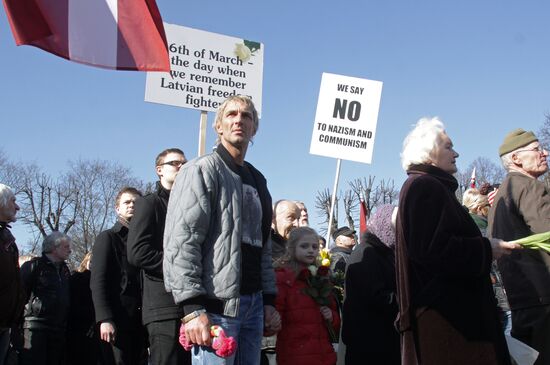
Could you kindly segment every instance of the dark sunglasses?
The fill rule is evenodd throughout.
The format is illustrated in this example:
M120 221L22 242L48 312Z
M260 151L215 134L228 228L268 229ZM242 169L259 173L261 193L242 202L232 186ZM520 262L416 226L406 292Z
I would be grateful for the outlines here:
M165 162L159 165L170 165L174 167L179 168L187 162L185 161L174 160L172 161Z

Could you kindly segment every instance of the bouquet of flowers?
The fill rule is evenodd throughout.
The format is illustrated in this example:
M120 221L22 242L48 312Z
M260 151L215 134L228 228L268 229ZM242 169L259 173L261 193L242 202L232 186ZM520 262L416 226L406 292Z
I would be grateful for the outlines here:
M510 242L515 243L520 245L525 248L532 249L540 249L550 253L550 232L546 232L542 233L536 234L529 236L516 240Z
M331 302L331 296L334 292L335 286L329 269L330 263L330 253L326 249L320 251L320 256L316 259L316 264L311 265L304 269L299 273L298 278L305 281L307 285L303 290L303 292L312 298L317 303L321 306L329 306ZM332 343L338 343L338 335L334 330L332 323L326 320L326 323L330 339Z
M236 340L232 337L227 337L222 327L217 325L213 325L210 329L210 334L212 337L212 347L215 351L216 355L220 356L225 358L230 356L236 351L237 347ZM193 343L189 342L185 334L185 326L183 323L180 328L180 332L179 341L182 346L186 351L190 351L193 347Z

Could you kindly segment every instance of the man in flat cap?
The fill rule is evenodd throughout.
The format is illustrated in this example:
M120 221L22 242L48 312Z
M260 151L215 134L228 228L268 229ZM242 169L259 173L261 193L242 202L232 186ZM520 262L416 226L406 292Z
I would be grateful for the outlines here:
M345 272L346 267L348 259L351 254L352 250L356 243L355 236L356 231L351 229L346 226L344 226L337 229L332 235L335 242L335 247L332 248L330 252L331 254L331 268L333 272L340 271Z
M547 158L549 152L542 148L534 132L517 129L507 135L499 149L502 164L508 173L496 194L489 218L488 232L491 237L510 241L538 233L550 231L550 193L538 178L548 171ZM542 250L514 250L511 255L499 259L498 263L512 312L512 336L534 348L540 353L536 364L550 364L550 255Z

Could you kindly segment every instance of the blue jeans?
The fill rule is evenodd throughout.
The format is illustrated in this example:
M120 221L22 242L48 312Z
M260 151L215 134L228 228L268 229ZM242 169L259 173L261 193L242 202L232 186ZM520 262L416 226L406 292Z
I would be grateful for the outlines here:
M215 352L211 347L199 346L194 346L192 350L192 365L258 365L260 362L261 342L263 331L263 317L264 319L262 293L258 292L250 295L241 295L240 299L238 316L234 318L216 314L209 313L208 315L212 325L220 325L224 330L227 336L233 336L237 342L237 349L236 353L229 357L225 358L218 357Z

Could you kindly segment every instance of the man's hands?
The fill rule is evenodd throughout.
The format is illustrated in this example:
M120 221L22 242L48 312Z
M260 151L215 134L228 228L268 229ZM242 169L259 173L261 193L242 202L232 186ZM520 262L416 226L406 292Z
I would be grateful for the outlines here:
M100 338L104 341L108 343L114 343L115 341L116 328L113 322L102 322L100 326Z
M499 239L493 238L490 239L490 240L492 251L492 253L493 259L497 259L503 256L503 255L507 255L511 254L512 250L516 249L520 249L521 247L519 244L507 242Z
M267 337L272 336L278 332L279 332L282 326L280 315L274 307L270 305L264 305L264 335Z
M196 344L202 346L211 346L212 339L210 335L210 329L211 325L207 314L202 312L199 316L191 320L185 324L185 333L186 337L190 343Z

